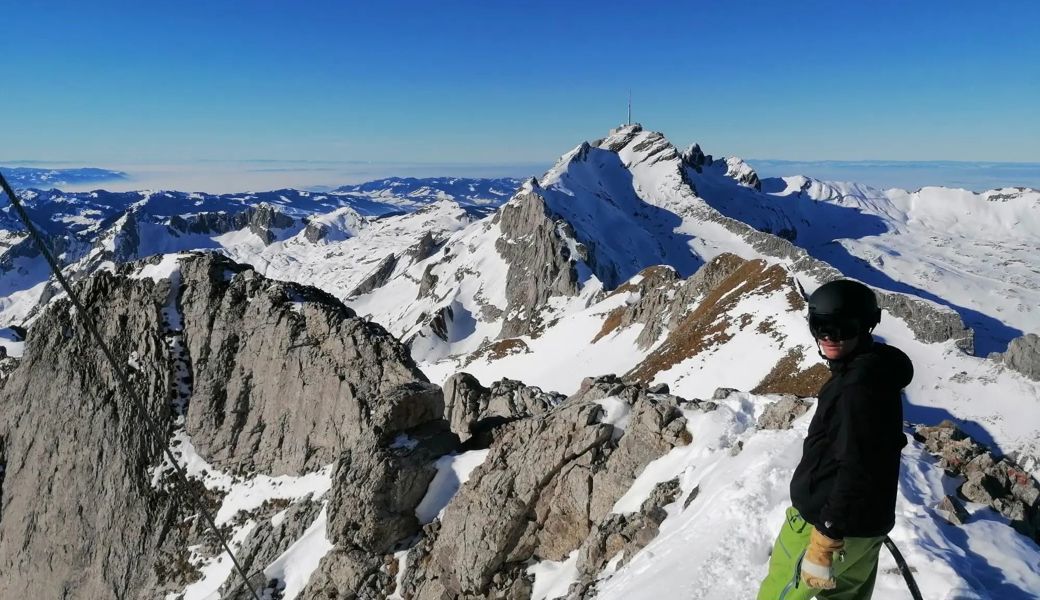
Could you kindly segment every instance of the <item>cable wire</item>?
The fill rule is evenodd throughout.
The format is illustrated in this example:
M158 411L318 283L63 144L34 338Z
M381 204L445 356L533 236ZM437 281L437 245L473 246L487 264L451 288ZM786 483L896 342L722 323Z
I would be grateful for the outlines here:
M35 244L43 255L53 274L79 314L83 316L82 322L110 364L125 394L130 397L143 418L150 433L157 439L162 439L160 428L148 412L145 405L132 388L123 369L118 363L82 304L63 275L56 261L15 193L4 176L0 172L0 185L27 229ZM176 474L175 481L183 498L187 499L190 505L202 515L206 523L231 559L235 569L252 594L253 600L261 600L256 590L249 582L247 575L232 551L227 541L216 525L213 517L203 504L190 493L190 486L185 469L176 459L169 447L165 445L164 450L166 457L174 467Z

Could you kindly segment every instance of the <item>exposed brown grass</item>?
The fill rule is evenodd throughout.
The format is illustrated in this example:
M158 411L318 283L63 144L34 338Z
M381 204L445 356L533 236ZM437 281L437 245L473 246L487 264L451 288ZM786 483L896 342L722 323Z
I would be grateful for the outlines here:
M805 311L806 303L801 293L798 289L796 284L792 281L791 284L791 288L786 296L790 307L792 311Z
M625 307L616 307L610 311L604 321L600 330L591 341L591 343L595 343L599 340L615 331L620 327Z
M787 271L778 265L769 265L763 260L746 261L735 256L729 256L725 259L741 263L731 274L710 290L696 308L683 318L660 347L627 374L627 378L642 382L649 382L660 372L715 346L723 344L733 337L727 331L733 322L730 312L741 299L749 295L768 295L784 288L789 280ZM745 327L750 321L741 320Z
M619 293L626 292L639 292L644 286L649 285L653 286L665 283L670 283L678 280L678 276L672 268L664 265L656 265L645 268L637 274L643 276L639 283L634 284L626 282L612 290L608 296L613 296Z
M804 360L804 346L797 346L789 351L787 355L780 359L770 372L751 392L758 394L791 394L801 397L812 397L817 395L821 387L830 378L830 373L827 367L821 363L815 364L807 369L799 370L798 365Z
M489 360L497 360L513 354L526 353L530 351L528 346L522 339L516 338L508 338L506 339L498 340L494 342L487 347L486 354Z

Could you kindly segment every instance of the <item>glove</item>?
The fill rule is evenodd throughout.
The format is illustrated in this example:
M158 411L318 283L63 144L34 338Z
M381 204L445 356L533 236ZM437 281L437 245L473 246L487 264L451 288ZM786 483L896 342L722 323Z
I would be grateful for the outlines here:
M844 547L844 540L836 540L830 538L813 528L811 532L809 543L801 563L801 578L810 588L819 589L833 589L837 586L832 571L833 557L834 553L841 551Z

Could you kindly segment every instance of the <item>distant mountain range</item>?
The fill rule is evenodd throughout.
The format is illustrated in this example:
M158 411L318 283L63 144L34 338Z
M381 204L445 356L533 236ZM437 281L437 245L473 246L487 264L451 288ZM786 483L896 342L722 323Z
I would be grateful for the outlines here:
M6 167L0 166L0 170L12 186L18 188L59 188L63 186L88 184L127 180L129 176L124 172L98 168L70 168L54 169L27 167Z
M914 362L915 377L905 390L906 444L892 537L908 558L926 598L1026 600L1040 587L1040 337L1040 194L1036 189L1003 186L980 193L934 186L912 191L800 177L766 177L741 158L708 156L697 144L679 149L663 135L631 124L574 147L539 177L530 179L390 178L319 193L297 190L218 195L152 191L71 193L27 189L23 198L113 349L163 433L157 438L138 426L136 407L114 387L114 376L9 207L0 204L0 388L0 588L1 597L233 598L231 568L190 509L169 493L171 465L158 452L168 447L216 512L216 521L266 597L300 600L327 598L590 600L725 599L754 597L788 501L788 484L827 372L806 324L806 295L828 280L850 276L872 286L884 311L875 338L903 349ZM876 598L909 599L898 570L886 557L879 568Z

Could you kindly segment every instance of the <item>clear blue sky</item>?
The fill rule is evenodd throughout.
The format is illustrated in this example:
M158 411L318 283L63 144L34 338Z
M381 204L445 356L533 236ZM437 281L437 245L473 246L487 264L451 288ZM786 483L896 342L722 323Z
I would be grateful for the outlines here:
M570 2L466 2L224 1L45 2L1 0L3 24L0 51L4 88L0 94L0 160L54 160L101 164L131 161L251 160L345 160L419 162L549 163L582 140L600 137L623 119L628 88L633 90L636 119L682 145L698 140L710 154L782 159L846 159L1040 161L1040 2L918 1Z

